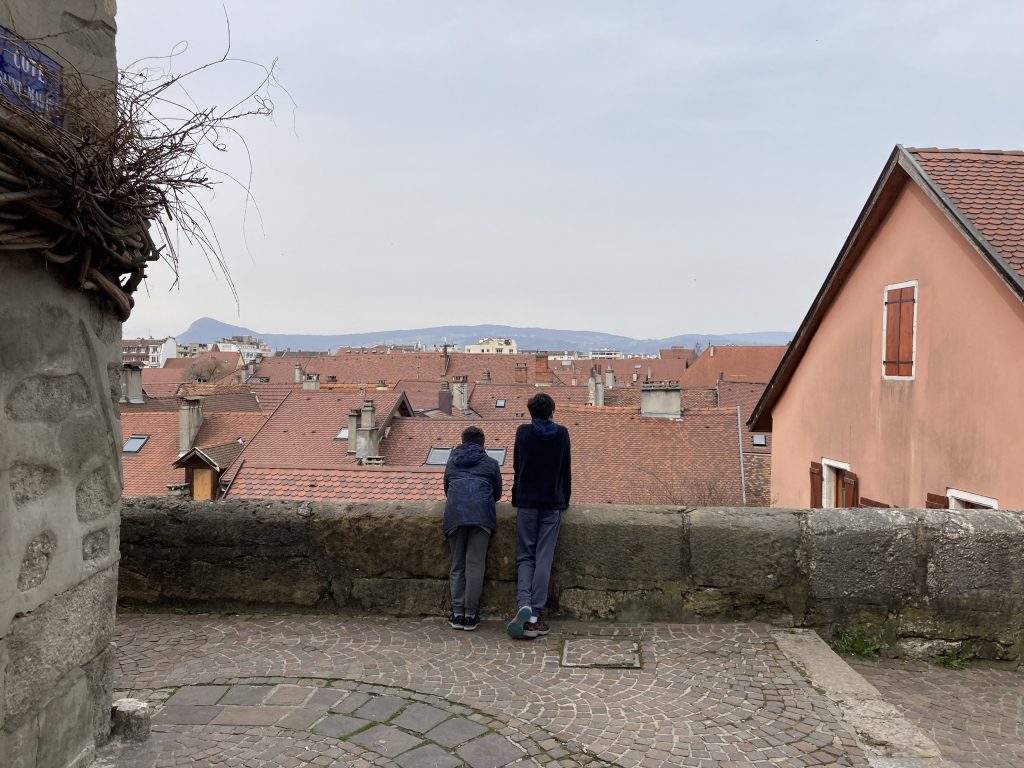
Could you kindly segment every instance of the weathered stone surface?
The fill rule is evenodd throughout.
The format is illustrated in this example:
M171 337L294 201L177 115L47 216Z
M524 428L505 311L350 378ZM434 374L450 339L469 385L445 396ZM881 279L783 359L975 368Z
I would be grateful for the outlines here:
M847 598L884 603L916 594L915 570L916 566L915 532L918 517L900 510L856 509L855 514L841 509L809 510L803 556L807 559L811 592L818 599Z
M84 378L78 373L63 375L34 375L24 380L13 389L7 398L6 411L9 418L18 421L35 421L60 422L89 403L89 390Z
M25 592L38 586L44 581L49 568L51 559L57 547L57 540L55 534L47 530L37 535L27 544L23 555L17 583L19 591Z
M112 636L116 593L117 572L115 567L98 573L75 587L50 599L31 614L13 619L7 640L9 656L6 697L7 717L20 716L38 705L69 671L86 663L106 648Z
M103 744L110 738L111 722L111 709L109 705L113 695L114 685L114 670L116 659L116 646L110 642L106 648L83 667L88 683L90 704L92 716L93 739L98 747Z
M313 538L331 560L340 563L354 576L384 576L400 578L412 575L446 579L448 572L448 553L441 529L443 504L433 505L433 514L422 514L422 510L431 505L390 503L369 505L348 505L345 514L339 514L334 510L324 510L312 518Z
M93 703L90 697L88 683L85 673L80 668L74 668L67 673L54 690L54 694L40 710L38 718L40 735L38 757L38 766L69 766L84 752L94 748L94 730Z
M43 498L50 492L59 481L59 473L57 469L51 466L43 464L32 464L21 462L15 462L10 468L10 489L16 505L20 507L29 502Z
M787 510L718 508L696 509L690 513L690 558L692 579L699 585L717 587L753 587L771 589L794 583L800 578L797 561L801 532L799 516L796 512Z
M126 742L138 742L145 741L150 734L152 722L152 711L146 702L132 698L122 698L114 702L112 706L112 729L111 736Z
M959 606L971 611L998 611L1019 612L1024 606L1024 517L1021 513L989 510L948 511L941 525L928 527L932 550L928 566L927 582L930 597L946 607Z
M0 302L0 367L7 371L23 370L37 365L38 361L64 358L73 355L74 331L74 322L68 309L57 304L47 303L17 307L14 302ZM46 328L46 333L39 333L39 328Z
M660 508L630 507L615 505L571 507L564 513L558 546L555 570L560 583L567 587L582 579L594 577L644 584L665 580L678 581L683 579L684 524L681 513Z
M61 425L58 443L65 471L76 476L97 457L113 456L113 439L104 420L97 410L92 414L84 415L65 421ZM117 445L120 446L120 435L116 435Z
M440 614L444 612L449 600L448 581L433 579L412 579L358 578L353 580L350 602L364 611L400 616L413 616L433 613Z
M110 534L105 528L90 532L82 538L82 557L84 561L92 561L106 557L110 551Z
M6 768L36 768L37 764L38 742L38 720L34 717L24 719L17 726L11 725L9 730L0 725L0 764Z
M96 470L84 478L79 484L76 490L76 513L79 521L86 523L94 521L115 513L119 507L117 495L114 491L114 481L108 468L104 467Z

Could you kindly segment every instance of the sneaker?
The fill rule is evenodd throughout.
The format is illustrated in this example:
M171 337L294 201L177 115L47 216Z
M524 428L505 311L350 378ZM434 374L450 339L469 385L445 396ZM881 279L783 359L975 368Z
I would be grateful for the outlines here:
M532 616L532 608L529 606L523 606L518 609L516 614L506 627L508 635L515 639L522 639L526 637L524 627Z
M464 616L462 619L462 630L469 631L475 630L479 626L481 622L478 616Z
M462 630L464 627L463 621L465 616L453 614L449 614L448 620L449 626L457 630Z
M547 635L550 631L548 626L542 621L539 619L535 622L529 622L524 625L523 629L524 637L529 638L535 638L539 636Z

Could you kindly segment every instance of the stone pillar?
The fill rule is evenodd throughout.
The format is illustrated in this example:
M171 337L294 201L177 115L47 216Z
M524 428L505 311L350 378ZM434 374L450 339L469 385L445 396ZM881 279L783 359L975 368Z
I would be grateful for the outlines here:
M92 295L66 288L36 257L5 250L0 253L0 765L24 768L64 768L86 764L109 733L114 661L112 639L116 597L121 477L121 436L117 403L121 395L121 326L114 311ZM79 69L88 87L109 86L116 79L114 1L6 0L0 4L0 25L29 40L69 71Z

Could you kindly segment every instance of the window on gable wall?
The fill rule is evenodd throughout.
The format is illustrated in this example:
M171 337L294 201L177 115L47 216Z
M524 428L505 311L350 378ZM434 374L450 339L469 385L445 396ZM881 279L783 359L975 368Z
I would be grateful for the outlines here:
M883 335L883 378L894 379L913 379L915 373L917 309L917 280L886 286L884 294Z
M850 471L849 464L823 458L821 462L810 462L810 508L847 508L860 506L858 476Z

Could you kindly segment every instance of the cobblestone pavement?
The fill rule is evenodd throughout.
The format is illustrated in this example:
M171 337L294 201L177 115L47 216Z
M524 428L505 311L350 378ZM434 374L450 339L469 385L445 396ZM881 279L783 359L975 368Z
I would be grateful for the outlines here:
M962 767L981 766L988 768L1021 768L1024 764L1024 672L1017 671L1016 664L974 661L968 669L953 670L923 661L875 660L870 661L847 659L851 666L878 689L885 699L902 710L906 717L939 745L945 757Z
M487 621L475 632L454 631L441 619L389 619L311 616L184 616L149 614L118 617L118 692L148 699L161 707L154 719L154 734L145 744L104 750L105 765L125 767L178 765L285 766L396 765L405 768L424 766L587 765L791 768L821 765L864 766L868 763L833 705L809 685L773 642L767 627L759 624L689 625L556 624L548 637L514 642L505 635L503 622Z

